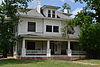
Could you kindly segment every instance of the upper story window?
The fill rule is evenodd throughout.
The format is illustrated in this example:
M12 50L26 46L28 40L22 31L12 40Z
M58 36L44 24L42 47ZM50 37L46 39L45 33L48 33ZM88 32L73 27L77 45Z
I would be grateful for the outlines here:
M56 18L55 17L55 10L48 10L48 17Z
M46 25L46 32L52 32L52 26L50 25Z
M59 26L53 26L53 32L59 32Z
M59 32L59 26L56 26L46 25L46 32Z
M48 10L48 17L51 17L51 10Z
M55 11L53 9L52 14L52 18L55 18Z
M35 32L36 30L36 23L34 22L28 22L28 32Z

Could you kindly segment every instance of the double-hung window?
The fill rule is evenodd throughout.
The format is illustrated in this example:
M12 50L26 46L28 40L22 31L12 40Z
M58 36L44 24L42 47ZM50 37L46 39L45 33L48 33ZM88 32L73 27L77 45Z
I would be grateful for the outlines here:
M55 18L55 11L53 9L52 14L52 18Z
M59 32L59 26L53 26L53 32Z
M55 33L59 32L59 26L58 26L46 25L46 32L55 32Z
M50 25L46 25L46 32L52 32L52 26Z
M36 23L34 22L28 22L28 32L36 32Z
M48 10L48 17L51 17L51 10Z

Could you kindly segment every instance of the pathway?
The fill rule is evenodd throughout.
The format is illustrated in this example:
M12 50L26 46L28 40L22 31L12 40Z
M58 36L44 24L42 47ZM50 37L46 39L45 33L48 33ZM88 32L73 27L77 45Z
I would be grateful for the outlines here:
M69 61L69 62L81 64L89 65L96 66L100 66L100 64L90 63L83 62L77 61Z

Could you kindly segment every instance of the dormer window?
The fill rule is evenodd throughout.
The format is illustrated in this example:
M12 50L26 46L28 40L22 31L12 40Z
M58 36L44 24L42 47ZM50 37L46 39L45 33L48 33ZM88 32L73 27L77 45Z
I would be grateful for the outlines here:
M48 17L51 17L51 10L48 10Z
M53 9L52 14L52 18L55 18L55 11Z
M48 17L55 18L55 10L48 10Z

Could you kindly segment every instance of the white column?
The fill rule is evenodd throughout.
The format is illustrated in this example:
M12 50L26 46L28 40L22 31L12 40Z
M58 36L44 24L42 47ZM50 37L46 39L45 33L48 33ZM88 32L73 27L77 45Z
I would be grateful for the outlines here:
M13 52L14 55L14 58L18 57L17 56L17 41L15 45L13 48L14 48L13 50L14 54Z
M68 56L72 56L72 50L70 48L70 41L68 41L68 48L67 52Z
M50 43L49 39L47 42L47 57L50 57L51 55Z
M25 40L23 38L22 47L22 57L25 57L26 55L26 51L25 44Z

